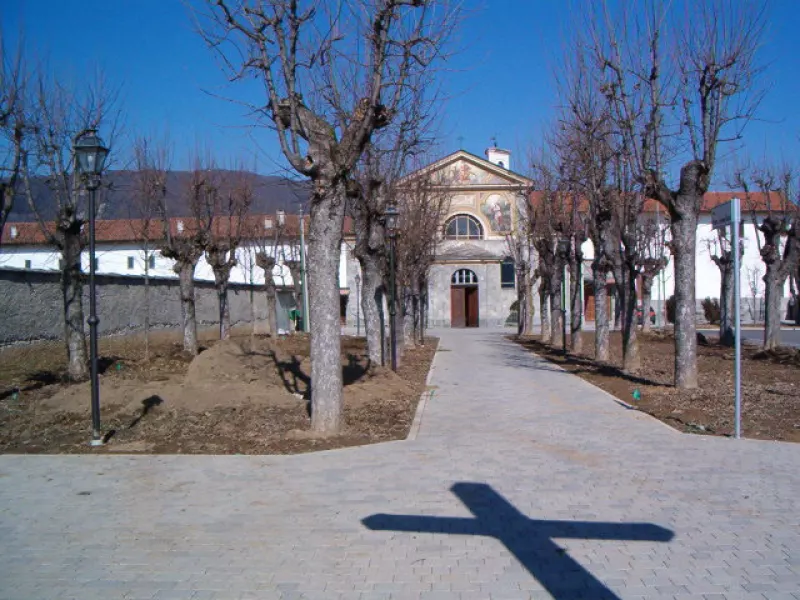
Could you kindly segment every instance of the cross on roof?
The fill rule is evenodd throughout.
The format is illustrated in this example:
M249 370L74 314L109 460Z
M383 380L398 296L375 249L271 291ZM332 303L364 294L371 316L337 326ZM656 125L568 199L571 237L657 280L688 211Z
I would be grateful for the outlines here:
M578 591L585 597L601 600L620 600L617 596L555 543L553 539L583 539L666 542L673 538L673 532L657 525L646 523L622 523L538 520L528 518L487 484L467 482L460 482L452 485L451 490L473 514L475 518L376 514L361 520L368 529L379 531L422 532L493 537L502 543L555 599L571 597Z

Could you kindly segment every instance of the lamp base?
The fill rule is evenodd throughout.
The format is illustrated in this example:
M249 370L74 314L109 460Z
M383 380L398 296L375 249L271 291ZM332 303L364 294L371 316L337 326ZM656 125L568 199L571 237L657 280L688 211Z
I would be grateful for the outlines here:
M90 440L89 445L93 447L97 447L102 446L105 444L104 440L101 438L94 438Z

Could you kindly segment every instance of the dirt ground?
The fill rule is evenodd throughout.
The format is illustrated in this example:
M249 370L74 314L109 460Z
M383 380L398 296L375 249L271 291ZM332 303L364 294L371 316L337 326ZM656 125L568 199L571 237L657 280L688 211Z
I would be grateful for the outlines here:
M584 332L584 353L562 357L561 350L543 345L535 335L518 341L524 346L641 410L682 431L711 435L732 436L734 429L734 349L718 345L715 338L708 338L709 345L698 345L699 389L690 391L679 390L673 386L674 353L674 338L671 333L654 332L643 336L640 332L642 368L635 376L621 372L621 337L619 332L611 332L612 361L606 365L594 361L594 333ZM754 346L742 345L742 436L751 438L800 442L800 350L789 348L767 353Z
M0 350L0 453L69 453L92 452L246 454L290 454L406 438L438 342L431 337L423 347L407 352L396 375L388 368L368 364L364 339L342 337L342 361L345 384L345 427L342 435L323 439L311 437L308 395L310 375L309 342L305 334L276 339L236 332L228 342L213 341L213 331L201 334L201 353L193 359L182 352L179 333L159 332L151 334L149 362L144 359L143 335L100 339L100 388L102 428L109 442L101 448L90 448L87 443L91 434L90 383L64 383L65 353L61 343L44 343Z

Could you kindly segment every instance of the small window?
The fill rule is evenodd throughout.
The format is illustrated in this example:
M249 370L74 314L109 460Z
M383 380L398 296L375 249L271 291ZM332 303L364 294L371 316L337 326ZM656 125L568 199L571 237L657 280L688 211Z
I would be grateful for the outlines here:
M24 263L25 267L23 267L27 270L29 270L32 268L32 264L31 260L25 260Z
M148 258L148 265L149 269L154 269L155 267L155 254L151 253Z
M264 221L264 228L265 230L269 230L273 228L273 220L270 218L265 218Z
M452 285L478 285L478 279L475 273L468 269L459 269L452 275L451 280Z
M515 288L515 264L513 260L507 257L501 264L501 288Z
M130 270L134 269L134 257L132 256L128 256L127 259L127 266L128 270Z

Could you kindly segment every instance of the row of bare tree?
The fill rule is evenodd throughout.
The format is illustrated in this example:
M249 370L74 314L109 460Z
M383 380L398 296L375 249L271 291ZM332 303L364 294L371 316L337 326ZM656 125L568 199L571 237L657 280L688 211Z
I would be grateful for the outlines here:
M624 368L634 373L640 366L636 329L637 281L641 287L643 306L647 308L653 279L666 264L669 250L675 267L675 384L681 388L697 387L695 275L698 217L714 174L721 143L738 140L763 96L757 52L763 35L765 6L762 2L586 2L572 33L570 48L558 78L561 109L544 153L533 165L535 188L526 212L528 217L508 242L517 257L535 250L544 335L556 344L560 344L562 311L559 293L566 266L571 275L570 291L572 348L579 347L581 310L578 286L582 285L580 245L588 238L595 249L592 261L597 329L595 353L600 361L608 359L607 277L612 273L621 312ZM780 292L787 279L797 272L797 206L790 176L779 181L763 173L737 174L736 185L745 192L758 233L759 250L765 262L768 316L764 345L774 345L780 321ZM729 249L715 255L723 274L732 272ZM749 193L757 186L767 199L767 217ZM731 310L727 299L723 332L730 338ZM723 276L722 299L731 298L730 277Z

